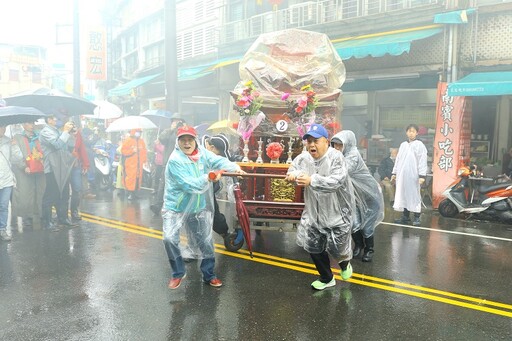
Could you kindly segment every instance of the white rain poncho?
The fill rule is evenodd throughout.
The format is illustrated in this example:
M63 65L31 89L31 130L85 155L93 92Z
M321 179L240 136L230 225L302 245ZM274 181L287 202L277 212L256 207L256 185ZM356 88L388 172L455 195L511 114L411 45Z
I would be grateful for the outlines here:
M351 229L353 218L354 203L353 196L353 190L349 180L347 167L342 154L330 146L325 155L318 159L314 159L309 153L303 152L294 159L288 171L295 175L306 174L311 176L311 184L304 188L305 207L297 231L297 244L310 253L316 254L326 251L339 262L351 259Z
M164 241L170 260L175 260L179 257L201 259L214 258L214 249L212 232L214 209L212 183L208 181L208 172L217 170L236 171L240 168L237 164L213 153L198 145L199 157L198 161L193 161L178 148L180 144L176 143L175 149L168 160L165 171L165 184L163 214L163 229Z
M352 233L361 230L365 238L369 238L373 235L375 228L384 218L384 204L382 190L378 183L369 171L357 148L355 134L349 130L344 130L333 136L331 143L343 143L343 153L347 166L349 175L351 179L355 194L356 214L355 220L352 229Z
M393 207L396 211L403 211L404 208L411 212L421 213L421 200L419 180L420 176L426 176L427 172L427 150L423 143L417 139L411 142L406 141L401 144L397 155L392 173L396 176L396 188L395 201Z

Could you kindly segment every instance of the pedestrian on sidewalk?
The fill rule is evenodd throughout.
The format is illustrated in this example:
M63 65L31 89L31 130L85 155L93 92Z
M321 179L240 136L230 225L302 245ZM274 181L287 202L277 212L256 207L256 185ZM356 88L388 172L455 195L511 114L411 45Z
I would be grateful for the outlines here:
M421 224L420 220L421 210L421 200L420 187L425 181L427 173L427 150L425 146L417 137L419 128L416 124L411 124L406 127L406 133L408 140L403 142L400 146L395 163L391 180L396 182L396 190L393 208L397 211L403 212L401 218L395 220L395 223L404 224L411 224L410 212L414 212L414 219L412 223L415 227Z
M391 183L392 172L394 167L395 160L398 152L398 148L390 148L390 153L386 158L382 159L378 168L378 172L381 180L380 183L392 207L394 203L395 193L395 184Z
M20 150L17 145L13 144L9 138L5 136L6 126L0 126L0 239L4 241L9 241L13 238L8 228L9 206L13 189L16 183L15 175L12 170L12 164L22 162L22 155Z
M13 138L23 157L21 162L13 165L13 170L17 180L17 184L14 190L12 198L12 215L22 217L22 223L24 228L32 228L36 226L40 228L41 223L40 221L42 213L42 199L46 185L46 181L44 173L43 156L38 134L34 127L34 122L22 123L23 131L21 134L16 134Z
M371 174L366 165L357 147L355 134L349 130L344 130L333 136L331 140L333 147L343 153L353 188L355 197L356 211L355 219L352 228L352 237L354 242L353 259L362 256L362 262L371 262L374 254L374 233L376 226L380 224L384 218L384 204L382 191L380 185Z
M193 127L185 126L178 129L177 134L177 144L167 163L165 171L165 190L163 212L162 210L164 244L172 273L172 277L168 285L169 289L178 289L186 273L184 258L201 259L200 267L203 281L214 287L222 287L222 282L214 273L215 262L214 247L212 234L213 216L214 212L213 193L211 182L220 180L220 173L214 180L209 177L209 172L220 170L243 173L238 165L220 156L216 155L199 145L196 131ZM180 235L182 231L187 235L186 242L181 240Z
M350 261L352 257L351 234L355 206L353 189L349 178L347 165L342 153L329 146L329 136L327 131L321 124L313 124L303 138L306 142L308 152L298 155L293 161L286 175L286 180L304 188L304 197L305 205L297 231L297 244L309 253L320 275L319 279L314 281L311 285L314 290L322 290L336 284L331 268L329 255L335 259L341 269L341 276L343 280L348 280L352 275L352 268Z
M90 162L86 145L83 140L80 129L75 129L70 132L70 138L68 142L68 147L72 152L72 154L75 159L70 178L71 194L70 202L71 222L75 224L82 220L79 208L83 191L83 187L82 176L86 175L90 168Z

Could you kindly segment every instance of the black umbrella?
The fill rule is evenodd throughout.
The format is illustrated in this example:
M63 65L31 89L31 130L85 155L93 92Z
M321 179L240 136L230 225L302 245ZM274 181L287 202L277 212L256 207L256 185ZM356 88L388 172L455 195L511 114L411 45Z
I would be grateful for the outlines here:
M29 122L33 122L42 117L47 116L41 111L31 107L7 106L5 107L0 107L0 126L4 126L12 124L24 123Z
M39 89L22 92L6 98L5 99L8 105L33 107L47 114L53 114L57 115L61 114L70 116L81 115L93 115L96 105L86 99L57 89L39 88Z

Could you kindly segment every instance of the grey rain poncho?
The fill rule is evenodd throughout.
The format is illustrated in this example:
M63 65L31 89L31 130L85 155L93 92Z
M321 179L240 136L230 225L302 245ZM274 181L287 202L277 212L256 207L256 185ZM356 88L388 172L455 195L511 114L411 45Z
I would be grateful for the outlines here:
M311 176L311 184L304 188L305 207L297 231L297 244L310 253L316 254L326 251L339 262L351 259L352 252L351 247L351 230L354 204L352 187L349 180L347 167L342 154L330 146L325 155L318 159L314 159L309 153L305 152L295 157L287 173L292 173L297 176L301 174L307 174Z
M420 176L426 177L427 171L427 150L424 144L420 140L415 140L411 142L405 140L400 146L392 173L396 175L396 182L395 201L393 207L396 211L404 211L404 208L411 212L421 213L421 200L419 180Z
M238 165L199 146L199 156L197 161L191 160L179 147L176 141L175 149L169 158L165 171L165 184L163 214L163 234L167 252L170 260L175 260L179 257L199 259L214 258L214 249L212 232L214 208L212 183L208 181L208 173L211 171L224 170L233 172L239 169Z
M384 204L382 190L379 184L371 174L368 169L357 148L355 134L349 130L344 130L334 135L330 143L343 143L343 153L347 166L349 175L351 179L355 194L356 212L356 219L353 225L352 233L362 230L364 238L368 238L372 236L376 226L384 219Z

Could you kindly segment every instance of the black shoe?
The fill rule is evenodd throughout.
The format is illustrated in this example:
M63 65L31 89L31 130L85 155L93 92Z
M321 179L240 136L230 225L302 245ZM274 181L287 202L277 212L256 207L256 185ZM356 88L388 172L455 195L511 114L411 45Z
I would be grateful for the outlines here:
M68 219L64 219L66 220L59 220L58 225L60 227L69 228L78 226L78 224L74 223L73 223Z
M46 223L48 224L42 223L42 229L45 230L52 232L57 232L61 230L52 223Z
M421 224L420 217L415 217L413 222L412 223L413 226L420 226Z
M363 255L362 260L364 262L371 262L373 258L374 251L373 248L371 248L367 250L365 248L365 251Z
M80 214L79 214L77 210L73 210L75 211L72 211L71 216L71 221L72 223L76 223L82 220L82 218Z
M411 221L409 217L402 216L401 218L395 220L394 222L398 224L411 224Z
M153 215L160 215L161 213L161 208L162 208L161 206L156 204L153 204L151 205L150 206L151 211L155 214Z
M353 258L357 258L360 256L361 256L364 246L364 238L362 234L362 231L358 231L354 233L352 233L352 237L354 241L354 243Z

